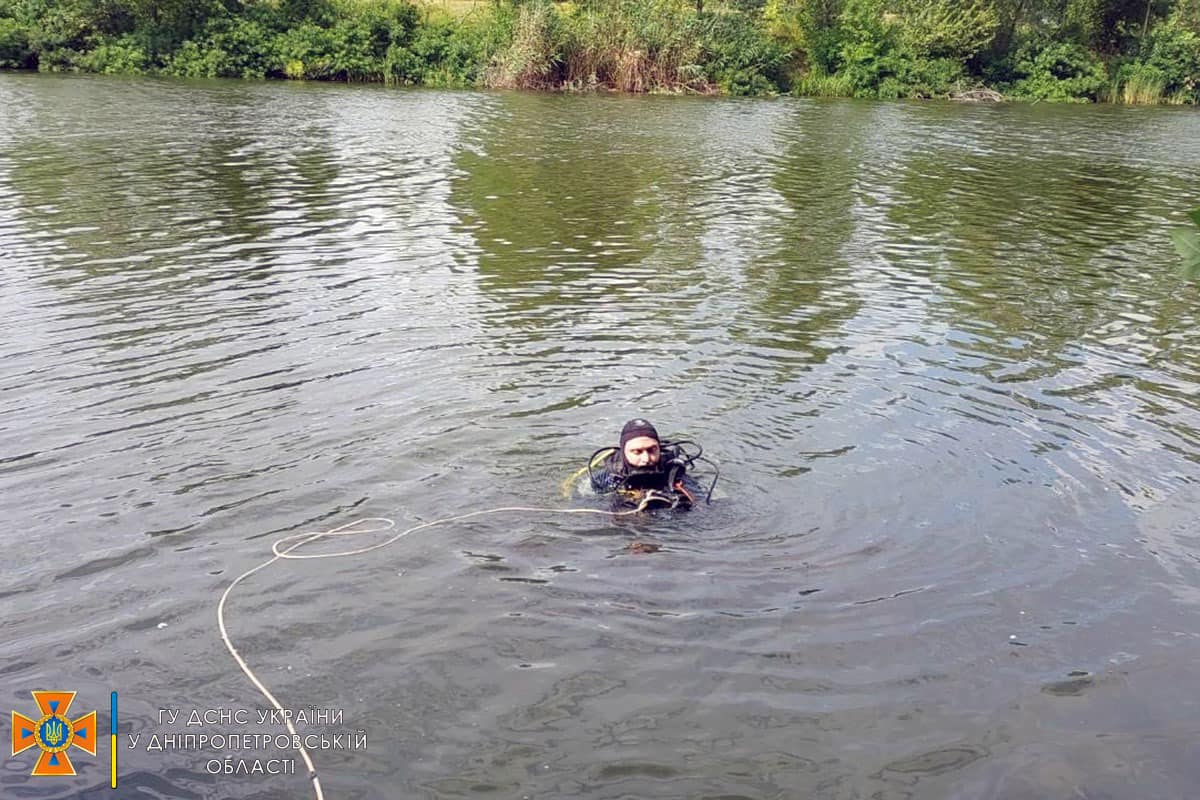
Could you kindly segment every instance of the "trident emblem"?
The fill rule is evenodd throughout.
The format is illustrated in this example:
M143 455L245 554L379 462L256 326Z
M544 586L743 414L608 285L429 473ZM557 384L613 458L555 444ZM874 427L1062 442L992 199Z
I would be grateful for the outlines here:
M46 743L55 748L62 743L66 727L60 718L53 716L42 725L43 737Z
M42 751L31 775L76 775L75 770L66 751L74 745L90 755L96 755L96 711L91 712L72 721L66 716L76 692L32 691L33 696L42 715L37 721L12 711L12 752L14 756L35 746Z

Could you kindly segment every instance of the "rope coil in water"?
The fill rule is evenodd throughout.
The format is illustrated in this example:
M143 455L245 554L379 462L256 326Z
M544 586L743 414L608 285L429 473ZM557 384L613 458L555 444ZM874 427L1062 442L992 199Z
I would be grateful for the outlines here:
M415 525L373 545L335 552L302 554L294 552L304 546L326 538L354 536L385 532L395 527L394 521L387 518L362 518L327 531L304 532L281 537L272 544L273 557L239 575L223 592L217 606L217 621L222 640L232 657L251 682L275 709L280 712L307 769L317 800L324 800L323 790L314 764L307 750L303 745L293 724L282 705L255 674L232 642L227 630L225 618L225 606L234 588L244 580L279 560L336 558L363 554L389 546L402 538L418 531L440 525L498 513L543 513L600 515L614 518L638 513L646 509L653 500L648 495L636 508L620 511L572 508L544 508L517 506L491 508L439 519Z

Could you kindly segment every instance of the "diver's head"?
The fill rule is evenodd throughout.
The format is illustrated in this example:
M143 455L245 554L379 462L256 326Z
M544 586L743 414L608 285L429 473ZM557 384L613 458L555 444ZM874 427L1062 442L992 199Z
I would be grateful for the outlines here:
M638 469L648 469L657 467L662 456L659 436L654 426L645 419L637 418L626 423L621 431L620 442L621 455L626 466Z

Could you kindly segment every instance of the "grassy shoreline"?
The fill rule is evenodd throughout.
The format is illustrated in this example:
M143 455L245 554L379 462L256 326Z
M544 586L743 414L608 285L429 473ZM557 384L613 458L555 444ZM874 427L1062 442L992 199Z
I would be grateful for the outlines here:
M1132 8L1128 2L1007 0L722 0L577 0L560 4L544 0L428 0L419 6L405 0L220 0L147 4L140 0L0 0L0 68L123 74L377 82L384 84L567 91L843 97L1200 104L1200 0L1152 0L1141 19L1125 19L1113 11ZM1078 18L1085 6L1095 19ZM1055 18L1046 9L1065 9Z

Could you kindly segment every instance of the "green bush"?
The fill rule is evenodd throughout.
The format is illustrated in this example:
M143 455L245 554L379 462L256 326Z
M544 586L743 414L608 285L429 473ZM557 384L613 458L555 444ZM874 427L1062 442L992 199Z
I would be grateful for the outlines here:
M448 19L431 19L415 31L410 51L417 65L411 82L434 87L465 87L477 85L482 77L482 66L497 48L494 35L495 27L472 20L455 21Z
M725 0L728 7L737 11L741 15L753 18L759 17L763 14L768 0Z
M409 3L394 2L381 5L347 7L348 13L327 25L309 21L288 30L278 37L275 50L280 61L279 68L287 77L313 79L410 83L420 74L419 65L407 46L419 22L417 9Z
M151 67L151 59L139 40L134 35L126 35L115 39L103 39L90 50L79 55L75 61L75 67L84 71L106 74L143 74Z
M1169 18L1171 22L1186 30L1196 33L1200 33L1200 0L1176 0L1174 9Z
M836 58L829 64L819 63L796 84L796 93L823 96L850 96L887 99L947 97L969 80L964 60L993 34L995 17L954 17L949 6L940 1L927 6L910 1L908 17L888 13L884 0L847 0L838 21Z
M255 18L223 17L210 20L196 38L184 42L167 64L165 70L168 74L189 77L263 78L270 74L279 74L280 60L277 51L276 32Z
M992 41L1000 24L994 4L980 0L903 0L898 25L900 39L909 53L918 58L941 58L963 60L973 57Z
M250 78L276 77L452 86L485 86L551 89L609 88L627 92L680 91L767 94L793 87L800 94L892 98L945 96L980 81L1029 99L1092 100L1101 95L1123 102L1200 102L1200 0L1034 0L723 0L705 3L692 0L494 0L484 13L461 19L401 0L0 0L0 67L135 73L162 70L175 75Z
M0 18L0 68L7 68L26 69L35 66L36 62L33 51L30 46L28 31L24 26L16 20L11 18Z
M79 61L84 52L65 47L44 50L37 54L37 69L41 72L52 72L50 73L77 71L79 67Z
M421 73L420 65L407 46L419 24L419 13L413 4L401 1L378 4L352 4L336 7L311 2L303 6L306 19L288 28L284 19L267 6L257 7L257 13L211 19L196 38L183 43L166 68L172 74L197 77L282 77L319 80L414 82Z
M709 81L717 85L724 93L734 95L757 95L772 94L787 88L788 81L784 67L788 55L781 45L743 15L720 14L716 15L705 15L700 27L703 69Z
M275 40L275 52L285 75L292 78L316 80L381 81L384 77L384 61L387 57L391 39L386 32L380 33L373 30L371 25L362 25L354 20L339 22L332 27L325 27L308 21L283 33Z
M894 25L884 17L885 6L881 0L847 0L839 24L839 45L836 68L838 72L844 73L856 97L873 97L881 83L895 72L895 52L898 44Z
M276 55L286 77L296 79L319 79L330 77L335 52L340 48L334 34L328 27L312 21L305 21L279 34L275 41Z
M1200 35L1188 29L1176 18L1155 26L1150 32L1142 47L1146 65L1160 71L1164 81L1163 92L1166 96L1180 98L1184 101L1194 103L1200 101Z
M160 64L185 41L197 37L210 21L234 14L240 17L247 17L265 25L264 19L275 15L274 6L264 3L249 3L235 6L227 0L157 0L153 2L146 0L82 0L86 2L96 2L97 7L105 6L130 9L129 16L124 22L117 23L117 18L113 16L113 27L106 29L110 34L133 33L138 34L144 50Z
M1138 57L1121 64L1116 72L1110 98L1114 102L1153 104L1165 101L1171 103L1200 103L1200 36L1185 27L1177 15L1154 27L1140 43Z
M1039 41L1022 42L1012 60L1012 73L1015 79L1011 86L1011 92L1019 98L1085 102L1098 99L1109 84L1106 68L1096 54L1076 43Z
M968 82L967 72L962 62L953 58L941 58L929 59L915 58L902 50L891 55L882 63L892 72L880 81L876 94L881 99L918 98L923 99L948 97Z
M797 65L809 68L805 80L819 76L828 76L836 71L840 42L837 22L840 11L841 0L767 0L763 12L763 23L766 30L792 58Z
M28 29L29 41L32 50L39 55L51 51L82 51L86 49L94 31L91 19L78 8L64 4L54 4L46 3L37 13ZM56 62L62 61L65 57L57 57L49 60Z

